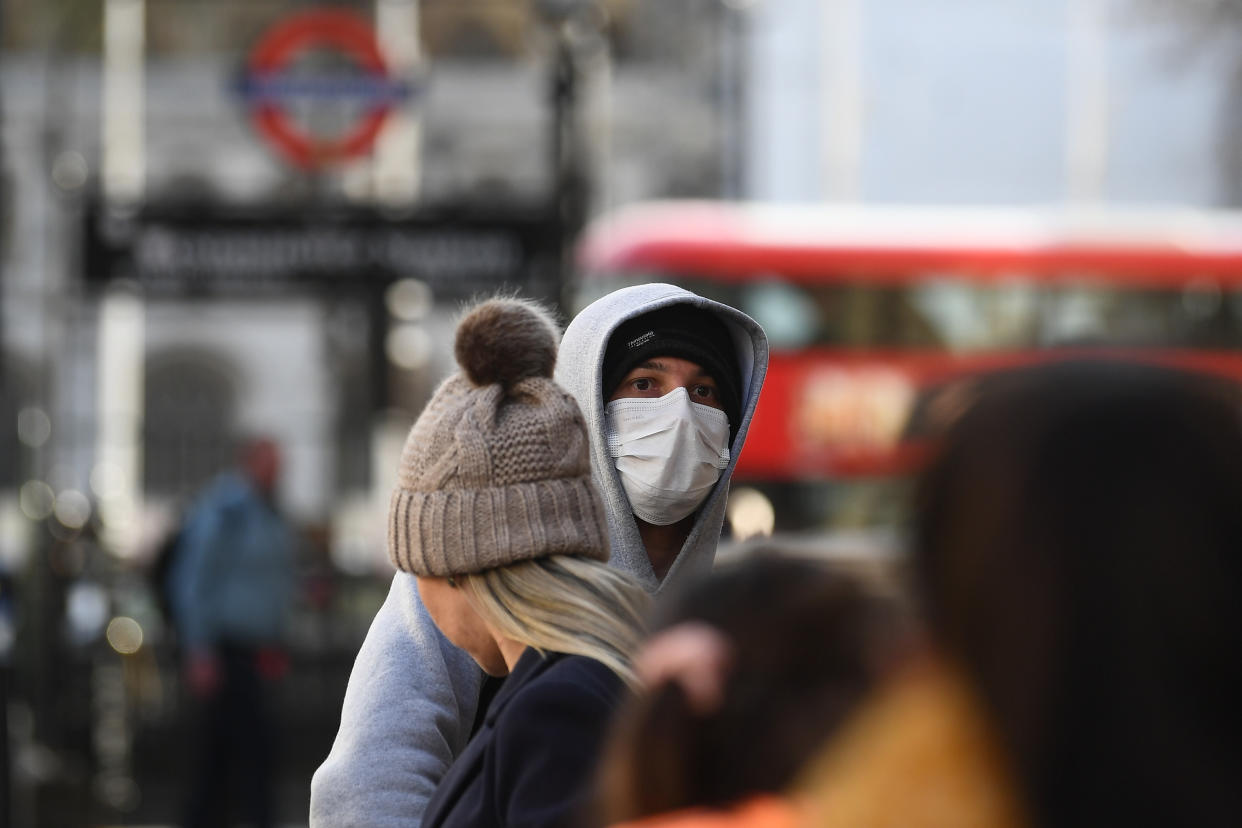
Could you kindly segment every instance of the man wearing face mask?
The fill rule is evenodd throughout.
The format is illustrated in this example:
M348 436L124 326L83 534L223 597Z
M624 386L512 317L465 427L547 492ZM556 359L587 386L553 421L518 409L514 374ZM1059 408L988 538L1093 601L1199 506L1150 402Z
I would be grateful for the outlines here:
M607 398L604 410L607 448L634 517L649 565L657 578L663 579L677 558L694 526L696 511L711 492L731 458L731 428L740 421L739 372L733 340L724 323L711 311L676 303L645 313L618 326L609 338L602 365L602 389Z
M767 339L759 325L744 313L670 285L650 284L617 290L584 309L566 329L559 348L555 379L574 396L585 418L590 441L592 474L603 496L611 541L610 565L634 575L651 593L711 568L722 528L729 481L752 417L767 366ZM420 603L412 576L397 572L387 600L373 622L351 674L336 742L311 782L311 826L365 826L416 825L436 784L468 740L478 710L482 675L470 657L443 638Z

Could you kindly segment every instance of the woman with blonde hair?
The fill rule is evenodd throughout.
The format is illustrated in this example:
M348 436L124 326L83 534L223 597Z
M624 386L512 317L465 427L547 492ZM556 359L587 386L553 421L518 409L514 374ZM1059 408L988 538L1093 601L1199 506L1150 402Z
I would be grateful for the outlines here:
M630 657L640 638L647 595L628 576L607 567L609 547L605 512L590 474L586 431L577 403L552 380L558 333L548 314L534 304L514 299L491 299L475 307L459 324L454 351L463 370L442 383L408 435L390 508L388 547L395 566L416 576L419 596L438 629L491 676L508 676L477 722L474 736L440 782L422 818L422 826L555 826L569 823L577 809L578 791L589 777L606 722L633 679Z

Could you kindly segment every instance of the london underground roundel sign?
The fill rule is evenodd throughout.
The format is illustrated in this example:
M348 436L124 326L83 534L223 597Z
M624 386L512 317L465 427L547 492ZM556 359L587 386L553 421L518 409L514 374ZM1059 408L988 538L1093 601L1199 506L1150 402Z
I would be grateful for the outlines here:
M315 8L287 17L266 32L250 53L240 90L248 105L252 121L266 140L296 165L310 170L365 155L372 147L392 107L411 95L410 85L391 76L369 22L352 11L334 8ZM314 100L350 101L358 111L353 123L339 134L321 137L299 124L288 109L291 101ZM295 63L313 50L333 51L347 57L360 71L331 75L309 75L292 71Z

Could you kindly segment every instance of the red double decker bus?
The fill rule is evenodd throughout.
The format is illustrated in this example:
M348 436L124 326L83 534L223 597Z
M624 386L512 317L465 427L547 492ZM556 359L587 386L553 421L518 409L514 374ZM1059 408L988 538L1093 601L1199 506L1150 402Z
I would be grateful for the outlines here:
M1185 209L956 208L777 205L713 202L651 202L622 209L589 225L579 247L578 306L625 284L667 281L742 309L763 324L772 344L766 387L736 472L737 485L754 485L776 504L777 529L802 530L900 521L904 485L936 435L994 371L1042 361L1092 354L1172 364L1242 382L1242 213Z

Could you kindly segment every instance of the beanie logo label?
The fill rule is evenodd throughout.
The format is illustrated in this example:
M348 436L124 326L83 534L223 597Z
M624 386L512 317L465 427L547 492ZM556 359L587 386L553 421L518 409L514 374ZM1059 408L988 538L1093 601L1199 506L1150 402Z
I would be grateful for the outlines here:
M635 349L655 338L655 334L654 330L650 330L626 343L629 349Z

